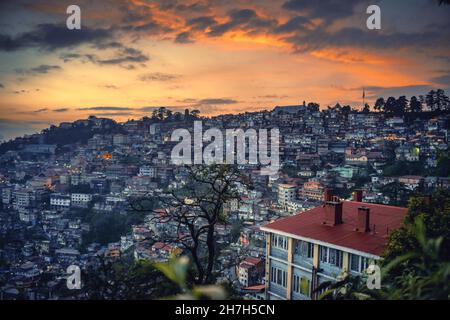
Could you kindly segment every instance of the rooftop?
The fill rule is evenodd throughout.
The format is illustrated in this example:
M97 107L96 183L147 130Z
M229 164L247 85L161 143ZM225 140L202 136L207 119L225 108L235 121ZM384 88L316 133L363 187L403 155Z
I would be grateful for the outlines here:
M402 221L407 212L407 208L351 201L343 201L342 216L343 223L335 226L324 224L325 206L320 206L299 214L278 220L261 227L261 230L269 232L282 233L295 237L299 237L331 244L337 246L347 248L374 255L380 256L385 246L388 234L394 229L400 227ZM358 208L362 206L370 209L370 232L356 232Z

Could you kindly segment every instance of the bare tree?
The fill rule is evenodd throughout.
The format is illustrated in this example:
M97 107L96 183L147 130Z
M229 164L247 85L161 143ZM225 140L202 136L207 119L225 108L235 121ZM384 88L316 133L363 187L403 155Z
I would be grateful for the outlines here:
M224 205L234 199L239 201L240 197L239 191L239 185L248 186L247 179L239 172L235 166L227 165L197 165L184 167L186 175L185 183L183 187L171 190L158 197L160 205L165 209L165 213L155 212L151 220L156 223L172 227L173 232L165 232L159 236L164 241L170 241L178 244L191 255L194 268L191 280L197 284L207 284L213 282L213 276L216 270L217 253L217 227L219 223L226 223L227 217L223 212ZM136 210L142 210L142 206L138 203L131 206Z

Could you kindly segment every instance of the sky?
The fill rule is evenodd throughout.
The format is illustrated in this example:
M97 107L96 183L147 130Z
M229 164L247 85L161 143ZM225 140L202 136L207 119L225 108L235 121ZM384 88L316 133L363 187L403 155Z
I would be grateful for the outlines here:
M437 0L246 0L101 0L18 0L0 2L0 140L34 132L51 124L85 118L90 115L113 118L119 121L141 118L162 105L179 112L186 108L198 109L206 116L270 109L278 105L291 105L314 101L324 107L338 103L358 107L362 106L362 92L365 87L367 103L372 104L377 97L421 95L436 87L450 92L450 6L439 6ZM377 4L381 10L381 30L369 30L366 26L367 6ZM77 4L81 10L81 30L67 30L67 6Z

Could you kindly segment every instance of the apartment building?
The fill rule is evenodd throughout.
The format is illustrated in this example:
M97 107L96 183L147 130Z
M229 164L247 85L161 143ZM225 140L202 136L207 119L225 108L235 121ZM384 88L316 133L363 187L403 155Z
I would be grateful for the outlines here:
M264 274L264 261L258 258L252 257L246 257L237 267L236 269L239 282L243 287L246 287L255 285L260 284Z
M57 194L55 193L50 196L50 205L51 209L56 210L67 210L70 208L71 202L71 196L67 195Z
M370 264L379 260L389 234L393 230L399 227L407 212L407 208L365 203L361 202L362 192L355 193L353 201L341 201L332 195L331 191L326 189L324 205L287 218L279 219L260 228L266 233L266 299L273 300L304 300L315 299L319 296L314 290L323 282L336 280L338 276L345 272L355 275L361 274Z
M291 184L280 184L278 187L278 203L281 207L286 208L287 208L287 204L292 201L296 198L296 186Z
M90 202L91 202L93 197L91 194L79 193L72 193L71 196L71 205L75 207L87 207Z

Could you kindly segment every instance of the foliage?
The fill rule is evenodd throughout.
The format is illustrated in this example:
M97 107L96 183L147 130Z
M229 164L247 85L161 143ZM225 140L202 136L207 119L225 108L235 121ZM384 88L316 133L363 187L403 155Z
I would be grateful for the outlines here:
M130 231L131 226L142 222L143 216L137 212L131 212L124 214L119 212L103 213L95 213L91 211L87 219L90 226L90 231L83 236L83 241L86 243L96 242L102 244L118 241L121 235L131 232Z
M383 168L383 175L387 177L390 177L406 175L420 175L426 172L426 171L422 162L395 161L392 164L388 165Z
M177 287L169 282L165 281L161 272L154 268L151 262L143 260L137 261L130 264L119 261L113 261L101 258L100 265L88 270L82 274L82 291L88 299L128 299L132 300L139 299L154 299L163 295L174 294L179 291Z
M394 181L381 187L381 190L383 194L389 198L389 203L390 205L401 206L406 206L408 198L411 196L412 192L411 190L407 189L403 183L398 182Z
M383 261L381 271L381 288L370 290L367 286L367 274L357 277L353 277L346 274L341 279L336 282L324 282L317 290L324 291L319 299L346 300L370 300L374 299L397 300L421 300L450 299L450 261L442 257L443 241L443 237L433 238L428 238L426 228L422 218L418 217L410 227L410 231L414 241L418 243L418 247L411 251L406 251L402 254L392 259L387 259Z
M421 196L413 197L409 200L408 213L401 227L391 233L384 256L388 261L408 251L412 251L419 250L421 244L415 239L413 231L414 221L418 218L422 219L427 227L426 232L426 237L434 238L443 237L442 255L445 260L450 260L450 190L438 190L432 195L430 205Z
M167 297L164 299L191 300L203 299L222 300L226 298L226 292L222 287L214 285L204 285L194 286L190 288L187 281L187 274L189 267L189 261L188 257L184 256L178 258L174 255L172 255L168 262L154 263L153 266L164 274L169 280L178 285L182 293L174 296Z
M437 166L435 170L435 175L439 177L450 177L450 153L448 150L445 154L443 152L439 154L437 162Z

